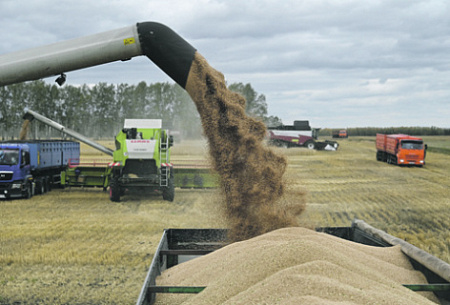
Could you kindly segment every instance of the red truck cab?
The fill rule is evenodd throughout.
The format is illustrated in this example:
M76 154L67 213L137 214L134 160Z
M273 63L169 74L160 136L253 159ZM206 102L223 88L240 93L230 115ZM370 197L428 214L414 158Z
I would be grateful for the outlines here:
M348 138L348 134L346 129L343 129L339 130L333 130L332 133L332 137L335 138Z
M376 147L377 151L376 156L377 160L392 164L403 165L409 165L422 166L425 164L426 146L423 142L422 138L415 137L403 134L394 134L390 135L382 134L376 134Z

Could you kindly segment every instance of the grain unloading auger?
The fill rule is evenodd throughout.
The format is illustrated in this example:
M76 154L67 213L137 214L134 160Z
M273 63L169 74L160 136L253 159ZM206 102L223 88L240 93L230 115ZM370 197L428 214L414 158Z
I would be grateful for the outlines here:
M46 117L31 110L26 110L23 118L29 121L35 119L100 151L114 158L110 163L90 163L82 162L78 159L70 161L67 170L62 174L61 184L67 186L102 187L106 190L109 186L109 193L111 201L119 201L126 191L138 193L153 191L160 192L164 200L174 201L175 187L198 188L215 187L216 183L215 177L208 167L189 164L182 164L176 168L171 161L170 147L174 144L168 130L163 129L161 120L132 119L125 120L124 128L115 136L115 144L116 148L114 151Z
M7 54L0 56L0 86L8 85L53 76L59 76L57 81L61 86L65 80L67 72L91 67L116 61L127 61L133 57L145 55L177 83L184 88L196 50L190 44L169 28L159 23L151 22L145 22L115 30L56 43L23 51Z
M77 132L70 129L32 110L26 109L24 114L22 118L31 122L35 119L46 125L51 127L82 142L110 156L113 156L113 150L102 145L94 141L93 141Z

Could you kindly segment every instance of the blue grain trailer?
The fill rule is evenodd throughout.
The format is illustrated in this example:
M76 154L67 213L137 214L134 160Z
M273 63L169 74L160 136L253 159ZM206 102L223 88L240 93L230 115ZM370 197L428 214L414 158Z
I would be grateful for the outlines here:
M52 185L61 183L61 174L66 168L70 159L78 159L80 156L80 145L78 142L61 140L25 140L23 141L14 141L0 142L0 198L29 198L36 194L42 194L50 190Z

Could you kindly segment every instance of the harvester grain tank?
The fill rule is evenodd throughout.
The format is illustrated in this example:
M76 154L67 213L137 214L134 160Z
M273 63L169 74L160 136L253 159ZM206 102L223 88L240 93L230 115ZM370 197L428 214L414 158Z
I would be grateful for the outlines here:
M25 140L21 141L0 142L0 198L29 198L35 194L42 194L50 190L53 184L59 184L61 180L61 175L66 169L70 159L79 158L80 152L80 147L78 142L69 141L47 140Z
M283 125L275 127L268 127L268 138L269 144L276 146L288 148L295 147L305 147L309 149L326 150L337 150L339 144L335 141L318 141L318 133L321 128L311 128L308 121L294 121L294 125Z
M403 134L376 134L376 159L390 164L423 166L425 163L425 158L427 145L423 143L423 139L421 138Z

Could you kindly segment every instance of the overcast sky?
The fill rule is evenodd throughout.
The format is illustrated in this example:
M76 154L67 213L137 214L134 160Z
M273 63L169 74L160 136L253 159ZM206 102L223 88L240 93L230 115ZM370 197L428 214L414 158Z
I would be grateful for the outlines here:
M427 126L450 127L450 1L425 0L421 1L399 0L395 1L347 0L324 1L320 0L299 1L175 0L161 1L147 0L76 0L0 0L0 54L7 53L133 25L137 22L153 21L165 24L194 46L207 60L211 66L223 73L228 83L249 83L260 94L265 95L270 115L280 116L284 124L289 125L295 120L309 120L312 127L330 128L376 126ZM150 82L174 82L145 57L139 57L127 62L114 63L68 73L68 84L124 83L135 84L141 81Z

